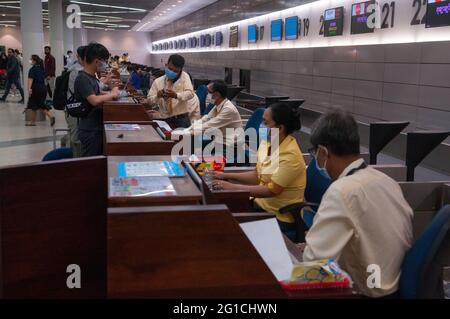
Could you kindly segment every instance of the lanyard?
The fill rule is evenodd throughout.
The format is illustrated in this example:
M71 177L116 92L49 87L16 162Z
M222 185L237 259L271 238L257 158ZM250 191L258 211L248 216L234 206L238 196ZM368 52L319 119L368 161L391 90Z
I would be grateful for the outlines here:
M366 163L364 161L360 166L349 171L346 176L348 176L352 175L358 171L362 169L364 169L368 167Z

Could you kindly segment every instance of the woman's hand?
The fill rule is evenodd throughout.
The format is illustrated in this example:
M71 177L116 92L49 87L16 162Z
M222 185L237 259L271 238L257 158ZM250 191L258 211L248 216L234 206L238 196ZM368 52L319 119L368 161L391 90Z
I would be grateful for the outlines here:
M232 183L226 181L220 180L214 180L212 184L213 189L216 190L231 190L235 189L235 185Z
M227 178L226 173L219 171L215 171L211 172L211 173L214 179L219 180L226 180Z

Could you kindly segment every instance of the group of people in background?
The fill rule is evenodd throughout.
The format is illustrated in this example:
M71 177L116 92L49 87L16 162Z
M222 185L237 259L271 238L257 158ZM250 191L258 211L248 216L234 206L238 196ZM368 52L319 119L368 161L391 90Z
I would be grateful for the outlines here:
M32 54L29 61L31 66L27 75L27 80L23 79L28 90L28 98L27 109L31 109L31 120L26 122L25 126L35 126L37 111L42 110L48 117L52 127L55 123L55 117L51 111L51 106L46 102L47 97L52 98L55 84L55 66L56 64L55 59L51 54L51 49L48 45L44 49L44 61L38 54ZM0 71L0 75L4 75L6 81L4 95L0 98L0 102L5 102L13 86L20 92L21 98L17 103L24 103L25 99L24 92L22 85L21 75L23 70L23 58L19 51L8 48L6 59L3 53L0 62Z

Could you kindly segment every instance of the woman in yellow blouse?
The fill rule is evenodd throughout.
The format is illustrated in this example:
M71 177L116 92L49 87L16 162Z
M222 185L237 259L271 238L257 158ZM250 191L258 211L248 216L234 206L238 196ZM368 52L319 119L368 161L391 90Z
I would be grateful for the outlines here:
M214 189L235 190L247 190L254 199L255 207L276 215L281 231L294 241L297 233L292 215L287 214L280 214L279 209L290 204L304 201L304 192L306 184L306 167L302 153L293 133L301 128L299 110L282 103L276 103L267 108L263 116L263 121L267 134L264 134L264 129L260 130L260 136L262 140L258 149L256 170L240 173L226 173L216 172L213 184ZM235 183L224 181L229 179L237 182Z

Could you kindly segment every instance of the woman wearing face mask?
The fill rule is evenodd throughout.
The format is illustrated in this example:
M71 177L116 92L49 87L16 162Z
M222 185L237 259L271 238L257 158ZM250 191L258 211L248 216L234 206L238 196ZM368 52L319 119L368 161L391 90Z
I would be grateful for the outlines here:
M304 192L306 184L306 168L303 155L293 133L301 128L299 110L282 103L276 103L267 108L263 116L263 121L265 128L260 130L260 136L262 140L258 149L256 170L240 173L215 173L215 180L212 185L215 189L248 191L254 199L254 205L256 209L261 209L275 215L282 232L293 241L298 237L293 217L289 214L280 214L279 209L290 204L302 202L304 198ZM227 179L233 180L238 183L229 183Z
M43 63L42 59L37 55L32 55L30 61L31 67L28 74L28 88L29 98L27 108L32 110L31 121L25 124L27 126L36 126L35 122L36 120L37 110L41 109L49 118L52 126L55 124L55 119L54 115L50 112L50 108L45 104L46 94L47 94L46 90L44 74Z
M81 143L81 156L94 156L103 154L103 124L102 107L104 102L116 99L119 95L119 91L116 86L108 94L102 94L100 90L99 83L96 77L96 73L104 72L107 67L107 61L110 55L107 49L102 45L98 43L91 43L86 47L84 65L84 70L79 72L74 85L74 91L75 99L87 106L91 109L89 113L86 117L80 118L78 129L78 137Z

